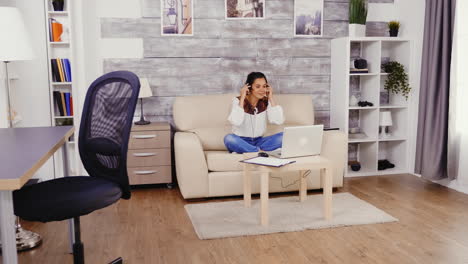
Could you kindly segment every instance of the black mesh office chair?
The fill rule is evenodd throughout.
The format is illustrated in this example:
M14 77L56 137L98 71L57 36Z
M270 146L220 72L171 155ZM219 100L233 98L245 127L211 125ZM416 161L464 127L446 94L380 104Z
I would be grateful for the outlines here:
M118 71L106 74L94 81L89 88L85 100L80 128L78 145L81 159L85 168L91 177L85 176L79 176L59 178L24 187L13 193L15 214L25 220L47 222L64 220L74 218L75 240L73 247L74 263L84 263L84 254L83 245L80 239L80 226L79 217L113 204L121 198L130 199L130 190L126 164L129 136L140 87L139 79L135 74L125 71ZM111 263L122 263L122 259L118 258Z

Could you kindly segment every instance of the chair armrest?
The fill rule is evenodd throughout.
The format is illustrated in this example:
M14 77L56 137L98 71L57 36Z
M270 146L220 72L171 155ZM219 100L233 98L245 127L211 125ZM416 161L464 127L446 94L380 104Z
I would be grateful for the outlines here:
M187 132L176 132L174 138L175 163L176 167L176 175L178 183L182 196L186 199L191 198L204 197L208 196L208 169L206 160L200 140L196 134Z
M346 160L348 148L346 134L340 131L324 131L322 146L321 156L325 157L330 160L333 164L334 169L333 174L333 187L343 187L343 181L344 169L346 169Z

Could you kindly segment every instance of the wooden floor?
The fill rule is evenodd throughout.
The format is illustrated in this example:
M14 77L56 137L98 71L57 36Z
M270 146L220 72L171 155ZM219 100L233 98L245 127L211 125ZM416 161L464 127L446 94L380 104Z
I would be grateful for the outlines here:
M399 222L284 233L265 235L209 240L199 240L183 207L187 202L183 200L178 189L155 188L134 190L131 201L122 200L118 204L82 217L82 232L87 263L107 263L115 257L122 256L125 262L134 264L147 263L341 263L468 263L468 196L410 175L351 178L345 179L345 186L337 192L349 192L398 218ZM72 256L67 253L68 244L67 222L58 222L45 224L22 221L24 227L42 234L45 242L37 249L19 254L19 263L72 263ZM203 201L188 201L197 202L231 200L240 199L240 197L231 198L225 199L210 199Z

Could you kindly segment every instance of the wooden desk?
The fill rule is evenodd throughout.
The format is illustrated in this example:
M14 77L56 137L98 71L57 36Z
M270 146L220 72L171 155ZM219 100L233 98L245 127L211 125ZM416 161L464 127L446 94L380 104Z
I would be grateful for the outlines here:
M268 195L269 197L269 173L272 172L300 171L300 179L299 199L301 202L305 200L307 196L307 178L304 176L307 170L320 170L320 173L324 197L323 202L323 213L326 220L332 220L332 188L333 184L332 165L328 159L320 156L310 156L306 157L290 158L296 162L280 167L269 167L267 166L243 163L244 199L244 207L251 207L251 175L250 171L257 169L261 172L261 188L260 221L262 226L268 226L269 224Z
M58 127L9 128L0 128L0 227L2 246L2 254L3 264L18 263L17 257L15 231L15 218L13 210L13 205L12 192L22 187L47 160L61 147L66 145L65 143L74 132L73 126L60 126ZM63 167L67 171L67 165ZM65 170L64 175L67 175Z

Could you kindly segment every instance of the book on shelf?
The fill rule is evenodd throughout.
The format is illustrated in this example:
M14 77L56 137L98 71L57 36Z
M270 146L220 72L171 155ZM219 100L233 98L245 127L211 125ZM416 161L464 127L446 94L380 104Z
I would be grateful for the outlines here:
M70 82L72 81L71 68L70 61L67 59L55 58L57 59L51 59L51 64L52 78L54 82Z
M73 98L71 94L72 93L67 92L53 91L54 107L55 116L73 116Z
M63 32L63 25L55 19L54 18L50 18L49 21L49 31L50 41L53 42L60 42L62 41L61 36Z

